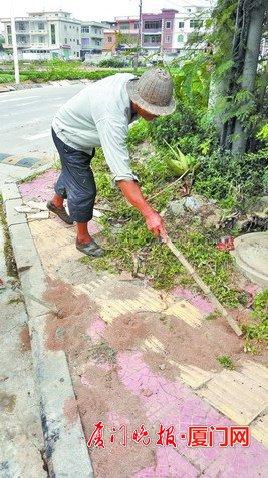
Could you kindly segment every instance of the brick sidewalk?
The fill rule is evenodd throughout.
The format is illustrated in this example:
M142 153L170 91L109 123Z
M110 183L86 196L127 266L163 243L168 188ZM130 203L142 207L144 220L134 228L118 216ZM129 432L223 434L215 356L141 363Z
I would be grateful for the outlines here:
M97 273L90 267L79 262L80 255L74 247L74 229L63 224L56 218L40 221L34 221L29 224L46 276L50 278L46 298L63 313L63 318L46 317L47 348L63 349L67 356L80 415L86 439L90 437L96 423L101 420L105 426L105 449L93 447L90 452L95 478L106 476L114 478L147 478L181 477L232 478L238 476L245 478L266 477L268 472L268 414L268 375L267 368L241 352L242 343L220 320L215 324L205 320L205 316L213 309L201 296L181 289L176 290L176 296L157 292L138 281L121 281L120 277ZM214 447L189 447L181 436L190 425L226 427L237 425L250 427L251 445L247 448L240 445L224 448L218 447L223 434L216 432ZM47 199L52 190L55 174L50 172L32 182L21 186L22 197L29 198ZM118 428L125 423L129 432L143 424L150 433L153 442L147 447L129 441L126 448L119 444ZM236 371L221 370L216 360L212 361L214 349L221 351L232 341L239 359ZM174 425L178 446L156 446L156 438L161 424L166 427ZM66 420L74 420L74 404L66 403ZM117 430L117 440L113 445L108 441L114 425ZM99 227L93 223L91 227L96 233ZM215 339L221 336L223 344Z

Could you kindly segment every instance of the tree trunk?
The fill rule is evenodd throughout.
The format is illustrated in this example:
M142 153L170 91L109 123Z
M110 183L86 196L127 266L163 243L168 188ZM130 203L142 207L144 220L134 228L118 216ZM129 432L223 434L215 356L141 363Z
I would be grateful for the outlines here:
M258 60L262 35L262 30L265 14L265 1L261 0L258 5L254 6L251 11L249 28L247 40L247 45L242 76L241 88L252 94L254 89L257 71ZM240 120L237 118L235 123L234 136L232 148L232 152L235 154L242 154L246 151L247 139L247 133Z

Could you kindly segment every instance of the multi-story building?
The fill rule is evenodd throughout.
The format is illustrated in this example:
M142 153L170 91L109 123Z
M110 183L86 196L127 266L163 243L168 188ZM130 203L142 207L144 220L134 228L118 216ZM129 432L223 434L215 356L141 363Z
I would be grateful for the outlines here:
M117 41L116 36L117 32L113 29L104 29L103 34L104 32L104 40L103 51L106 53L110 52L113 53L116 51Z
M177 10L171 9L162 9L162 12L158 14L146 13L142 15L142 46L147 49L152 50L160 50L166 52L172 50L172 45L174 25L174 21Z
M209 14L209 8L205 7L192 6L188 6L184 8L181 8L179 12L175 16L173 33L172 46L172 53L181 53L185 48L189 35L198 29L198 31L203 32L205 31L205 21ZM199 49L203 48L204 45L200 44L195 48Z
M35 59L57 57L61 57L69 59L80 58L81 36L81 22L71 17L70 13L59 10L54 12L37 12L29 13L27 17L16 17L15 22L16 36L19 55L26 59ZM4 29L5 42L3 45L4 50L10 51L12 47L11 26L11 22L10 18L1 18L0 20L4 25Z
M191 33L197 28L202 28L204 18L208 15L208 7L188 6L190 7L182 7L179 11L174 9L164 9L159 13L142 13L142 48L151 51L157 51L165 53L176 53L185 48L188 36ZM132 45L139 43L139 21L138 17L115 17L115 27L118 32L127 34L126 36L132 38Z
M139 17L131 17L127 16L129 17L116 17L115 20L115 30L120 33L122 34L122 43L129 47L134 47L138 45L139 39Z
M104 47L104 30L105 26L103 23L90 21L92 22L82 22L81 27L81 57L84 58L87 53L101 53Z

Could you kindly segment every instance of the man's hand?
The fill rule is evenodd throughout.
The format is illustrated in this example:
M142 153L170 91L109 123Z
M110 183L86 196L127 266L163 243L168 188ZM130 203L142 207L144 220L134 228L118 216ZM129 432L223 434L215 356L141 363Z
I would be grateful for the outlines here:
M127 201L139 210L145 218L148 229L154 234L162 237L165 243L167 239L167 234L162 217L151 207L144 197L142 193L138 183L134 181L130 180L118 180L118 185Z
M164 222L160 214L155 211L152 210L152 211L149 215L145 217L148 230L157 236L161 236L164 241L165 243L167 239L167 233L164 224Z

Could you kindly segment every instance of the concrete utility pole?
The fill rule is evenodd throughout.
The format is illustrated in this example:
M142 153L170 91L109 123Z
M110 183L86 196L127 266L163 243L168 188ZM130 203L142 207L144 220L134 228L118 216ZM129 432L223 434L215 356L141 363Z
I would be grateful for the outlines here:
M143 36L142 29L143 31L142 24L142 20L143 4L143 0L140 0L139 7L139 45L140 51L142 48L142 34Z
M11 30L12 40L13 56L15 75L15 80L16 84L20 84L19 71L18 55L17 48L16 34L15 25L15 19L14 15L13 2L11 2Z

